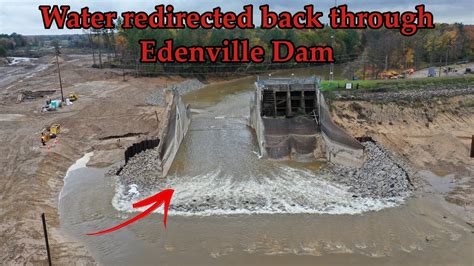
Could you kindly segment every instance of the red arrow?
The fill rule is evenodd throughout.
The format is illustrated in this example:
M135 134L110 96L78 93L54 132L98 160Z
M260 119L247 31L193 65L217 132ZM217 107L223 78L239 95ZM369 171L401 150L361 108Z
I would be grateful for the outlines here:
M87 233L87 235L99 235L109 233L115 231L132 223L146 216L152 212L164 203L164 226L166 229L167 215L168 211L170 202L174 191L173 189L166 189L150 197L144 199L140 201L133 204L133 208L138 208L153 204L152 206L151 206L143 212L132 218L114 227L101 231L93 233Z

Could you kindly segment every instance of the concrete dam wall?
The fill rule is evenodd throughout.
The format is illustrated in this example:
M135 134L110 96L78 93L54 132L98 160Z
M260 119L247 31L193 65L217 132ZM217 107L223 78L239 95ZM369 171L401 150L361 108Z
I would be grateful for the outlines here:
M320 131L316 124L314 117L314 110L317 104L317 98L314 79L295 80L293 79L270 79L266 80L260 80L255 83L256 91L251 107L250 124L255 129L259 143L261 155L268 158L277 159L310 159L322 157L323 153L321 146L322 140L320 136Z
M364 146L358 141L347 133L334 123L330 115L329 109L325 101L323 93L319 93L319 111L321 134L324 140L325 145L326 159L330 162L347 166L361 167L365 160Z
M167 115L165 121L163 121L166 126L164 131L160 135L161 140L158 146L160 166L162 170L162 177L166 176L182 141L187 133L191 119L191 113L189 107L185 105L177 89L174 88L166 94L168 105L167 103L166 112Z
M323 96L318 89L319 80L314 77L302 79L284 78L260 80L255 83L256 90L250 109L250 125L255 129L260 150L262 156L273 159L324 159L333 163L357 167L361 166L365 159L363 146L356 140L345 132L333 122Z
M144 140L134 144L126 149L125 156L126 165L116 173L126 176L130 173L141 174L148 176L144 172L150 171L155 175L163 177L167 175L181 143L186 135L191 119L191 113L189 107L184 104L177 88L173 87L171 90L167 90L164 96L166 104L165 115L164 120L160 122L160 127L148 134Z
M295 158L313 157L315 149L317 148L319 131L314 125L315 121L309 118L303 117L292 117L294 118L282 119L273 119L263 118L262 120L265 131L264 139L265 139L267 155L272 158L284 158L286 157Z

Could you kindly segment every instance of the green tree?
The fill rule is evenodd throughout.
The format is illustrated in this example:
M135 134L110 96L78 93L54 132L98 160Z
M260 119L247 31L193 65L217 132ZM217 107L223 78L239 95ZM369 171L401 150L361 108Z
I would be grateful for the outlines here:
M7 54L7 49L2 45L0 45L0 55L1 57L5 57Z

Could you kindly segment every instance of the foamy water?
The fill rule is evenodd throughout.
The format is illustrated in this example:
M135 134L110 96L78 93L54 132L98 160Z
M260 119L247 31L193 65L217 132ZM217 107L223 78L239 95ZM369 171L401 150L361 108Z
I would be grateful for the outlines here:
M12 61L8 64L11 65L15 65L21 63L26 63L37 60L36 58L20 57L10 57L8 58Z
M260 159L257 141L252 131L248 127L248 105L253 90L228 95L228 87L221 92L227 96L222 99L216 96L219 92L218 88L207 87L195 92L190 103L200 107L199 99L211 100L215 98L216 102L193 116L189 131L180 147L168 176L154 180L149 176L138 176L121 181L117 180L116 192L111 204L118 210L125 212L137 212L147 209L132 209L133 203L157 193L163 189L170 188L175 190L171 203L169 214L181 216L212 216L216 215L294 213L355 214L397 206L403 202L403 198L378 199L357 197L346 187L336 183L316 169L283 161ZM162 207L156 211L162 213Z
M403 198L378 199L354 197L352 193L348 192L348 188L328 181L321 176L315 176L313 172L287 167L282 167L270 176L255 176L237 179L230 176L222 176L220 169L204 175L177 177L173 176L157 181L162 188L171 188L175 190L171 203L169 215L188 216L200 216L246 214L299 213L354 214L370 211L375 211L396 206L403 202ZM147 209L132 209L132 203L161 191L146 191L134 184L125 186L118 183L116 193L112 203L117 210L127 212L138 212ZM162 213L162 207L155 212Z
M89 152L89 153L84 154L84 156L79 159L73 164L69 167L64 178L64 184L62 189L59 194L59 199L61 199L64 188L67 181L72 171L79 170L77 169L85 168L90 159L93 155L93 152Z

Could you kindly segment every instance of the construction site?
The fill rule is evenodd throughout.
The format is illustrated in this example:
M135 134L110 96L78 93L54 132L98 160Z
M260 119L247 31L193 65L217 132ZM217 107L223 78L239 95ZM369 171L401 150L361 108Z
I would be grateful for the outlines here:
M472 264L473 159L469 157L474 121L474 90L472 86L395 91L345 91L332 95L322 90L319 76L324 67L273 72L269 75L251 75L241 78L199 80L177 76L137 77L112 68L92 68L91 56L69 54L58 57L48 56L0 66L0 105L1 143L2 197L1 264L47 264L47 258L40 215L46 215L53 264L191 264L248 264L273 265L356 262L360 264L423 264L452 263L466 265ZM161 225L162 209L139 222L110 235L91 237L84 234L114 225L136 214L132 204L165 188L173 188L175 193L171 202L167 230ZM61 72L61 91L58 86L58 67Z

